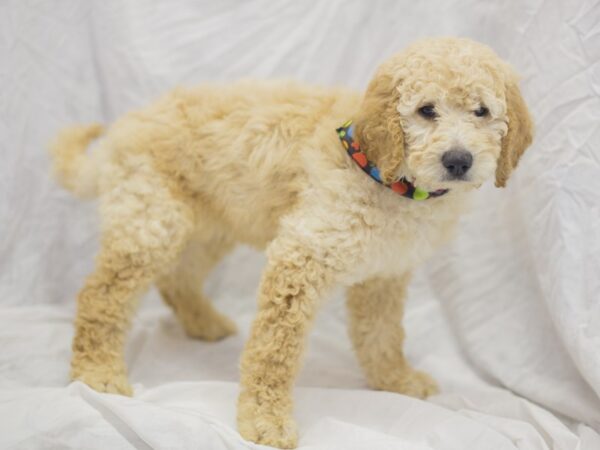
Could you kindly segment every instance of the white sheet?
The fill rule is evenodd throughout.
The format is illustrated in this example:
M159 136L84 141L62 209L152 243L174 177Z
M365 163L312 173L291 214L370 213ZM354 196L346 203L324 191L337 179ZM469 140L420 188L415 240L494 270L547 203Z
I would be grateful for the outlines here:
M465 35L490 44L523 74L523 91L536 119L537 139L505 191L486 186L475 196L472 212L463 219L457 239L418 272L411 289L406 320L409 358L439 380L443 393L424 402L397 395L367 390L346 338L342 294L334 294L316 323L296 393L301 448L496 449L600 449L600 306L600 156L600 7L591 0L510 2L314 1L135 2L66 0L51 2L2 2L0 8L0 346L0 448L259 448L240 439L234 427L238 356L251 319L262 256L243 248L219 267L208 289L220 308L238 321L241 335L212 345L186 339L171 315L152 292L137 317L128 346L128 362L136 393L133 399L98 394L78 383L66 385L74 299L98 246L94 204L81 204L59 189L49 177L45 143L62 126L74 122L109 121L176 85L244 77L291 77L314 82L364 87L377 62L421 35Z

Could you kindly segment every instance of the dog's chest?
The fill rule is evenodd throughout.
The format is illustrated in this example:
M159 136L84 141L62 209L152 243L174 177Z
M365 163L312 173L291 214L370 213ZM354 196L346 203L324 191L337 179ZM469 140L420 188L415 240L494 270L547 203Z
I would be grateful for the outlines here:
M362 234L362 239L356 244L360 249L356 254L356 262L343 281L350 284L362 281L369 278L380 276L397 276L413 269L430 257L437 247L450 238L458 218L458 211L449 204L441 199L432 200L426 203L418 204L413 200L402 198L394 198L393 201L385 201L364 211L365 217L369 225Z

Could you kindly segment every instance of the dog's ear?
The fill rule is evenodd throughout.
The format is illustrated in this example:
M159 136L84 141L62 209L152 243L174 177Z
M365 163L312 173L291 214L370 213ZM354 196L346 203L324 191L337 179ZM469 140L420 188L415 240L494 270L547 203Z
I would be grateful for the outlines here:
M379 168L382 181L388 184L395 181L397 170L404 161L404 136L400 121L400 117L396 109L399 101L399 94L391 68L384 64L379 69L369 85L362 102L361 108L355 120L356 134L362 150L373 163Z
M505 92L508 122L508 129L507 134L503 137L501 145L501 152L497 162L496 175L496 187L504 187L512 171L516 167L521 156L532 142L533 136L533 122L527 107L519 89L516 77L512 77L507 83Z

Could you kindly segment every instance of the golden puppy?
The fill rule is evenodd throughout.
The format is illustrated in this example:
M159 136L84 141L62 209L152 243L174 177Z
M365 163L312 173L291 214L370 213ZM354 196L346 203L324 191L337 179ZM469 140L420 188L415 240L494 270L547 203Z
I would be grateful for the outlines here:
M176 90L149 107L118 120L90 156L84 153L87 144L102 133L98 125L65 130L52 147L56 172L63 185L82 197L98 196L101 219L101 247L94 270L79 293L71 376L103 392L131 394L123 357L124 338L138 297L154 282L190 336L213 341L235 332L235 324L214 309L202 292L202 282L213 267L238 241L266 250L268 257L258 296L259 310L242 358L238 421L240 433L252 441L287 448L297 445L291 394L307 332L325 293L338 283L348 286L349 334L371 387L422 397L436 391L434 380L410 367L401 350L404 335L401 323L406 286L412 269L450 236L469 192L495 175L496 186L503 186L532 138L532 122L512 71L489 48L466 39L445 38L420 41L381 65L364 95L341 89L325 89L288 82L251 82Z

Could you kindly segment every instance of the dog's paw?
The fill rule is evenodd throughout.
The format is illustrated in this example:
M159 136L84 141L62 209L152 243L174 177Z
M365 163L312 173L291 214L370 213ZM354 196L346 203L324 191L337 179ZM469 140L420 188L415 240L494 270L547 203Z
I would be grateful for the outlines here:
M133 392L132 388L128 381L127 375L123 372L114 372L103 370L78 370L73 368L71 372L71 379L81 381L98 392L124 395L125 396L132 396Z
M238 418L238 428L242 437L255 443L283 449L293 449L297 447L298 436L295 422L289 414L275 412L270 408L259 407L252 399L240 400Z
M398 393L422 399L438 393L439 391L437 384L432 377L425 373L411 368L402 372L389 381L375 384L375 388Z
M258 444L267 445L283 449L292 449L296 448L298 439L296 426L293 418L265 415L260 415L253 418L243 419L238 419L238 427L241 435L246 439Z
M206 315L186 315L181 320L182 325L187 335L193 338L208 341L218 341L237 332L237 326L231 319L215 311L214 314Z

